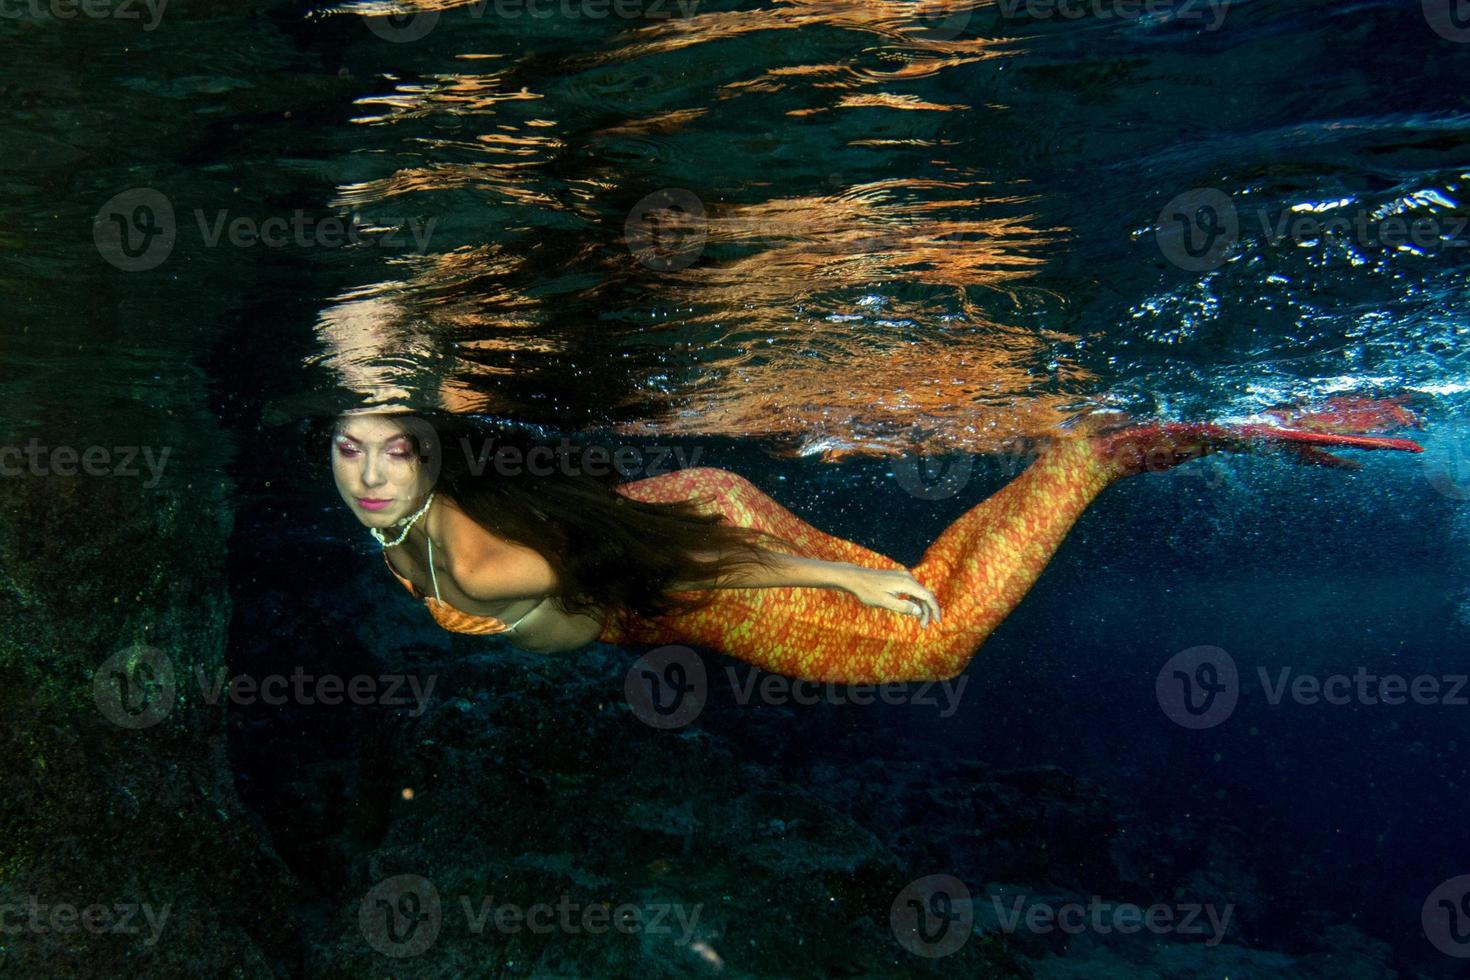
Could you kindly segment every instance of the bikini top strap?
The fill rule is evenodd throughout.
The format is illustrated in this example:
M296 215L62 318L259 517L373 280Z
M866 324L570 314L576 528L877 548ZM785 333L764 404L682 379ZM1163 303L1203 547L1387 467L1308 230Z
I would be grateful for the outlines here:
M541 607L548 597L543 597L538 603L520 617L513 623L507 624L507 631L514 630L527 618L534 612Z
M437 578L434 568L432 536L428 536L428 562L436 600L442 601L437 583Z

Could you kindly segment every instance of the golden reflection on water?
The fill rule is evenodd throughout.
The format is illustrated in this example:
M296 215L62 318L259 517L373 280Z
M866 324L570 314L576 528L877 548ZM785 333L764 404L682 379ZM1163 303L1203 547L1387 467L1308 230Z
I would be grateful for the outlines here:
M913 449L996 451L1016 437L1044 433L1067 417L1091 378L1049 351L1072 338L1004 325L992 310L1025 298L1052 245L1067 231L1035 222L1024 182L1008 175L983 175L952 161L982 126L997 133L1004 108L900 90L901 85L1007 52L983 37L946 37L945 14L972 15L976 5L848 0L794 0L763 9L716 11L629 27L606 50L526 63L484 52L455 59L471 69L399 80L384 94L359 99L356 124L388 134L392 171L338 186L337 208L444 212L454 241L388 259L389 276L336 297L320 316L321 362L374 404L403 404L517 416L538 377L550 389L589 372L618 383L602 419L627 432L754 437L829 456ZM625 243L623 229L638 197L663 188L698 188L697 212L671 215L657 207L641 219L669 217L662 265ZM813 64L774 64L769 41L742 67L737 38L798 29L808 48L777 46L786 57L821 53ZM655 75L683 62L697 78L660 95ZM835 39L860 37L849 62L833 59ZM786 143L833 153L829 160L786 149ZM770 130L753 137L749 119L769 119ZM422 2L415 8L448 10L466 3Z

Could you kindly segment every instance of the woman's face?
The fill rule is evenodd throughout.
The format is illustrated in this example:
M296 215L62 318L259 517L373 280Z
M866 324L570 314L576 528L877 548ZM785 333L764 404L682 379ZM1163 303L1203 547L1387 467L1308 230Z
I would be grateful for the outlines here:
M368 527L385 528L416 512L430 489L414 445L405 431L388 416L359 415L340 418L335 428L331 453L333 473L339 493L357 518Z

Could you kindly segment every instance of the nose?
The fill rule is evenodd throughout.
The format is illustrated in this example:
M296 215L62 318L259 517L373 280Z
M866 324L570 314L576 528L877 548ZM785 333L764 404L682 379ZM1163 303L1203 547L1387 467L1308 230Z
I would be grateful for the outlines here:
M387 482L387 475L385 471L385 466L376 453L367 452L363 454L363 463L361 473L361 481L365 488L372 488L380 486Z

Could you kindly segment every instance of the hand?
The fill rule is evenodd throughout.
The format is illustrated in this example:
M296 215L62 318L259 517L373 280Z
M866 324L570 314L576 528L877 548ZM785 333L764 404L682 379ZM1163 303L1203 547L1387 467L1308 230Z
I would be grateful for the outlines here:
M926 628L932 622L939 622L941 615L937 599L906 570L875 569L854 564L841 585L866 604L919 618L921 627Z

